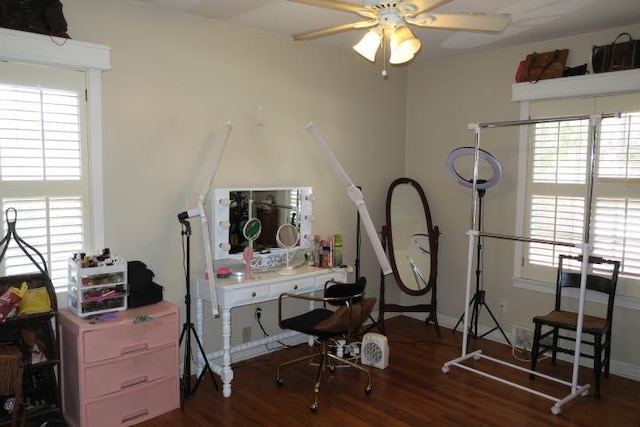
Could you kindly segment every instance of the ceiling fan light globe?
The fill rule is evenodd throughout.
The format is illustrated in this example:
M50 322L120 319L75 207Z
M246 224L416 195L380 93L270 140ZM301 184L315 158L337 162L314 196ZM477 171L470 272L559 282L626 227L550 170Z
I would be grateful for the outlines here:
M419 50L421 46L420 40L416 38L407 26L402 26L397 28L390 37L390 44L391 54L389 62L392 64L403 64L413 59L415 55Z
M363 37L357 44L353 46L353 49L362 56L371 62L375 62L376 53L381 43L381 35L374 29L367 32Z

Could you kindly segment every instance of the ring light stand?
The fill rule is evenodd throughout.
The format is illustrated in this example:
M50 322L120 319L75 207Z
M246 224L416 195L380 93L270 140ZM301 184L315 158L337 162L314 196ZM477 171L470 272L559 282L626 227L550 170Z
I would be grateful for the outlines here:
M482 338L497 329L511 347L511 342L499 324L496 318L486 303L486 292L483 287L482 278L482 271L483 253L482 238L478 236L476 256L476 290L468 306L472 307L472 312L469 324L469 333L474 338ZM477 179L475 187L479 198L478 209L478 231L482 232L483 218L483 199L487 189L496 185L500 179L502 174L501 167L497 159L485 150L478 149L478 157L486 161L492 167L492 176L488 179ZM475 148L471 147L461 147L452 151L449 155L447 161L447 168L449 173L456 182L468 188L473 188L474 183L473 179L467 179L460 175L455 169L454 161L463 156L470 155L475 155ZM494 322L496 326L481 335L478 335L478 322L481 308L484 307ZM453 330L454 333L464 318L464 312L460 317Z

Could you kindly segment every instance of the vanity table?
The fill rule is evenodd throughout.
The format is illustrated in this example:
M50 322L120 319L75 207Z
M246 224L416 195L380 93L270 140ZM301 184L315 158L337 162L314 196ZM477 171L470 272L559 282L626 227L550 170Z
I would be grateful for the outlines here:
M329 280L347 281L348 268L320 268L304 264L297 267L289 267L296 253L300 255L311 246L313 214L312 205L315 199L311 187L290 187L285 188L214 188L210 197L212 222L211 235L213 258L218 267L234 265L235 273L247 272L246 266L251 265L252 274L233 274L228 278L215 278L215 296L211 294L209 281L202 278L195 279L196 298L194 327L203 347L205 339L203 302L208 301L219 306L222 324L222 349L208 355L209 359L222 360L222 364L210 363L211 370L222 378L224 397L230 397L233 374L231 367L231 354L295 336L300 334L291 330L231 347L232 324L231 313L232 308L276 300L284 292L307 294L324 289L324 284ZM203 356L198 355L197 366L200 372L204 366ZM293 231L296 238L282 239ZM308 308L313 309L315 304L311 301ZM309 345L313 345L313 337L309 337Z
M223 381L223 394L226 398L231 396L231 382L233 378L233 372L231 368L231 354L233 353L298 335L297 332L287 331L231 347L231 335L232 331L231 310L236 307L254 304L278 299L280 294L287 292L302 294L307 294L323 289L325 283L329 280L347 281L348 268L322 268L305 265L295 268L295 274L284 276L275 271L264 272L254 271L252 279L237 278L233 276L223 279L215 278L215 291L220 310L222 322L222 328L223 348L209 356L214 359L222 358L222 365L210 363L211 368ZM204 346L205 339L203 301L210 301L209 281L199 277L196 281L196 319L195 324L196 332ZM309 337L309 345L313 345L313 337ZM199 369L204 365L203 361L198 361ZM313 301L308 308L313 309Z

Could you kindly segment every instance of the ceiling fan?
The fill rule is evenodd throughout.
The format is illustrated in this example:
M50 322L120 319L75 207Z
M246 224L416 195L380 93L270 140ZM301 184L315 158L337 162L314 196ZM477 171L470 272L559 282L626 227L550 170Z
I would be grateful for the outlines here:
M453 0L364 0L362 6L350 3L333 0L288 0L292 2L354 13L366 19L364 20L292 35L294 40L308 40L326 36L353 29L371 28L353 48L361 55L374 63L377 50L385 40L389 40L391 53L389 62L393 64L402 64L412 60L421 47L421 43L410 30L410 25L421 27L450 30L491 33L498 33L504 31L511 21L511 14L461 13L432 13L431 11L452 1Z

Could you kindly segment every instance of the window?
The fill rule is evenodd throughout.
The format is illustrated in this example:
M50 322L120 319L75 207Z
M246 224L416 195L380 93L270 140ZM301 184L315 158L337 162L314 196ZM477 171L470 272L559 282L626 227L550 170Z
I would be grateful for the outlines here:
M67 290L67 259L75 252L86 250L87 242L91 242L91 226L90 179L88 171L88 148L85 126L85 72L4 62L0 67L3 76L0 80L0 202L3 211L2 236L6 234L6 218L4 214L11 207L17 211L16 233L45 257L54 286L60 290ZM12 241L1 266L2 274L9 275L35 271L31 262Z
M66 40L62 46L52 41L50 37L26 32L1 29L0 34L0 74L2 82L23 86L76 91L79 95L81 138L81 156L82 180L87 187L90 180L90 199L85 193L82 197L84 243L86 251L104 247L102 171L102 109L101 90L102 72L110 69L110 46L70 40ZM6 181L0 180L0 197L24 198L31 195L26 189L33 187L34 182ZM69 180L61 181L48 180L45 186L56 191L62 187L58 184L70 184ZM55 224L56 214L63 211L53 202L55 209L49 212L49 225ZM60 279L59 272L54 281L59 290L66 290L66 279ZM21 190L5 194L5 188L11 187ZM19 229L25 222L21 214L17 223ZM4 261L0 265L0 274L6 274ZM17 63L25 64L16 72ZM58 197L69 197L71 194L62 194ZM0 219L0 227L4 228L4 221ZM59 200L50 197L49 202ZM19 234L26 239L29 235ZM87 104L86 111L83 104Z
M589 240L594 246L594 255L621 260L619 293L631 297L640 297L640 94L562 101L548 101L531 104L531 117L560 117L601 112L622 112L621 118L604 118L599 127L596 162L594 166L592 203L591 207L587 206L588 181L591 175L588 139L590 131L589 120L577 120L540 123L532 126L529 133L528 173L526 196L526 232L528 237L571 243L581 243L584 239L585 223L590 223ZM553 283L558 253L579 253L581 249L531 242L523 252L522 277ZM591 216L586 217L590 207Z

